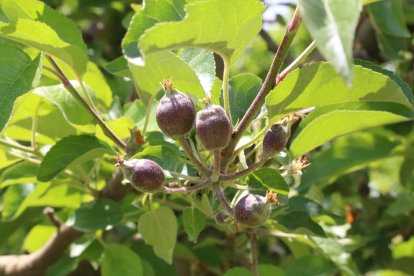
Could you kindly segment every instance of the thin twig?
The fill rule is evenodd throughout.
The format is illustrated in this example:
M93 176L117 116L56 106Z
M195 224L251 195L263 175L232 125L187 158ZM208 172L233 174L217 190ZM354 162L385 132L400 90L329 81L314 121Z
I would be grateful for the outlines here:
M233 216L233 210L229 204L228 203L224 193L220 184L220 183L217 182L213 184L214 188L214 191L217 198L223 207L227 212L230 216Z
M59 229L63 223L56 217L54 209L50 207L46 207L43 211L43 212L49 219L53 225L54 225Z
M296 34L296 32L299 27L301 20L298 8L296 8L292 19L288 26L285 34L276 54L275 55L265 80L260 90L245 114L233 132L231 140L223 152L222 169L224 169L229 165L229 161L238 142L249 125L258 114L265 101L265 98L275 85L275 79L286 57L291 44Z
M310 43L306 49L291 63L280 73L278 75L276 78L276 84L277 84L283 80L286 76L288 74L300 65L312 52L316 47L316 42L314 41L311 43Z
M206 176L210 176L211 172L209 169L204 166L205 165L201 163L194 154L189 143L188 139L184 137L182 137L178 139L183 149L187 154L190 160L196 169L202 174Z
M184 193L193 192L202 189L206 188L211 185L212 182L208 179L200 183L196 184L192 186L184 187L169 187L165 186L163 187L163 191L167 193Z
M251 255L251 259L252 257L251 264L251 268L253 276L257 276L259 275L258 270L258 264L257 245L257 240L256 233L255 229L251 229L248 231L249 241L250 239Z
M35 152L35 150L33 148L24 146L23 145L12 142L2 139L0 139L0 145L2 145L15 149L26 152L34 154Z
M57 73L57 75L64 86L77 101L96 119L98 123L102 128L105 135L109 137L116 144L123 149L127 148L126 147L126 143L119 138L108 126L105 122L101 119L96 110L95 110L90 106L73 86L64 74L63 72L51 56L46 56L54 68Z
M220 175L221 163L221 150L215 150L213 153L214 158L214 162L213 171L210 178L212 182L216 182L218 179Z
M230 71L230 62L228 58L223 56L222 55L222 59L224 64L222 88L224 108L228 117L231 123L232 121L230 105L229 93L228 88L229 77Z
M219 177L219 181L231 181L236 180L248 175L256 170L262 166L267 160L268 159L263 159L257 162L245 169L237 172L233 174L224 174Z

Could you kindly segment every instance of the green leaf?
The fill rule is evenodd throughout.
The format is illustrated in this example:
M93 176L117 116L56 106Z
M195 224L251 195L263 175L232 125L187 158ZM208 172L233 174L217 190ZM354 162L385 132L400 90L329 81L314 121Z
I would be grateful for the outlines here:
M110 148L93 136L83 135L77 136L71 135L60 140L47 152L40 165L37 175L38 180L43 181L51 180L68 166L73 163L81 164L82 162L96 158L101 156L105 153L111 153Z
M387 158L401 153L397 147L399 143L389 138L391 133L385 132L372 131L357 133L339 138L333 142L327 150L315 153L312 157L312 165L306 169L302 177L300 191L306 191L313 185L328 184L334 181L337 177L366 166L371 162Z
M200 233L203 229L205 225L206 221L206 217L205 216L199 209L190 207L186 207L183 211L182 217L184 229L185 231L188 235L190 241L197 242L198 237Z
M0 131L2 130L8 121L12 111L16 98L27 92L34 86L38 79L38 72L41 56L39 55L32 61L28 55L24 53L21 49L4 45L0 45L0 124Z
M388 59L401 59L402 57L400 52L408 49L411 34L407 28L404 16L404 7L402 2L398 0L389 0L375 3L368 6L368 11L376 31L376 34L382 55Z
M409 240L400 242L396 244L392 244L391 246L393 258L397 259L400 258L409 257L413 257L414 255L414 237L410 237L410 239Z
M78 209L74 213L71 221L73 226L74 227L82 231L93 231L101 229L105 229L108 227L112 227L116 225L122 221L123 217L123 213L121 208L118 203L112 200L108 199L100 199L83 205Z
M30 231L27 235L23 243L23 249L24 249L30 253L34 252L41 248L57 231L57 230L56 226L52 225L35 225Z
M252 276L251 271L250 271L243 267L235 267L230 269L224 273L224 276Z
M286 276L295 276L299 275L304 276L311 276L315 275L322 276L326 276L333 275L336 270L332 263L322 257L318 256L314 256L308 255L309 256L304 256L300 258L293 260L288 267L285 273Z
M180 159L180 151L176 145L169 143L165 142L161 145L147 147L142 151L134 155L132 158L140 159L145 158L152 160L160 165L163 169L172 171L176 171L184 163Z
M105 276L119 275L128 276L139 276L144 275L141 260L137 254L133 251L125 246L120 244L110 244L105 247L105 249L101 263L102 275Z
M316 63L293 71L273 90L269 94L266 98L266 103L269 114L269 118L272 123L291 113L311 107L350 102L388 102L402 104L412 109L412 105L402 91L400 86L387 76L360 66L354 66L354 70L353 85L351 89L347 87L329 64L325 63Z
M186 16L182 21L176 22L172 22L160 23L149 29L139 38L139 47L145 55L166 49L199 47L211 50L234 61L254 36L260 31L261 25L261 13L263 10L263 6L259 1L251 0L244 0L242 6L238 0L228 0L224 2L219 0L213 0L209 1L197 1L190 3L185 6Z
M283 195L287 195L289 191L289 188L287 184L284 179L276 169L268 168L260 168L250 175L248 177L247 182L248 186L254 189L270 190L279 194Z
M173 251L176 243L177 235L177 220L173 212L170 208L166 207L161 207L155 210L151 210L142 215L139 220L138 229L146 243L152 246L155 254L166 262L172 264Z
M257 94L260 89L262 82L262 80L254 74L247 73L237 75L231 78L229 84L229 91L230 105L233 124L236 124L244 115Z
M360 65L364 67L387 76L393 80L397 85L399 85L402 91L409 101L412 103L414 98L413 93L409 85L398 75L393 72L388 70L373 63L363 60L356 60L355 63L356 65Z
M389 205L386 212L390 215L392 216L405 215L409 215L409 214L414 208L414 195L412 194L402 194L396 198L395 202Z
M298 2L303 20L311 35L316 42L319 50L329 63L333 65L336 71L342 75L342 77L348 84L352 84L352 51L355 29L357 25L360 11L362 6L360 0L337 1L329 0L302 0Z
M66 89L61 83L60 85L39 87L32 92L43 97L58 107L67 121L74 124L81 125L93 124L95 120L92 116ZM76 89L80 87L79 83L75 82L73 84ZM90 95L94 95L94 93L86 86L87 90Z
M19 208L14 215L14 219L21 215L28 207L46 206L55 207L78 208L81 202L81 195L78 189L73 188L63 181L59 181L59 183L41 183L37 184L35 188L24 200L20 205Z
M285 275L283 269L279 267L273 265L267 264L260 264L259 267L259 275L264 276L283 276Z
M146 104L150 101L151 97L155 96L162 88L160 84L161 81L171 78L179 91L190 94L195 98L193 102L197 103L197 98L200 99L207 97L196 73L188 64L171 52L167 51L154 53L146 56L145 60L145 64L142 58L129 62L129 67L136 85L138 93L143 102Z
M176 21L181 20L184 16L184 5L185 1L181 0L160 0L156 1L146 0L137 12L133 17L130 23L126 34L122 42L122 48L127 59L134 58L141 56L140 50L138 48L138 40L145 31L155 25L156 23L170 21Z
M109 62L104 65L104 69L111 74L123 77L132 78L132 76L130 72L128 67L128 63L124 56L123 56L116 58L116 59Z
M214 83L216 73L216 69L214 57L212 52L204 49L194 48L187 48L180 54L180 58L186 62L195 72L203 88L206 95L209 95Z
M15 164L12 166L6 169L1 173L0 180L0 188L6 187L10 185L25 183L32 183L36 181L36 176L39 165L35 164L24 161Z
M325 236L324 232L320 225L313 221L308 213L303 210L301 211L293 211L295 210L290 211L290 207L284 209L284 211L281 215L277 217L277 222L279 223L291 231L298 231L301 233L305 231L305 233L314 235Z
M345 248L335 239L331 238L322 238L314 236L310 238L312 239L319 248L320 248L324 255L337 265L344 275L360 275L356 266L349 252L346 252Z
M31 191L30 187L29 187L25 185L16 185L8 188L4 194L2 196L2 210L1 215L2 221L8 221L12 220L16 212L19 208L24 199Z
M318 108L305 118L300 124L296 132L290 147L293 157L302 155L330 140L336 137L356 131L376 126L406 121L414 119L414 112L410 109L403 105L393 103L375 102L351 102L351 103L331 105Z
M9 0L5 0L0 3L0 8L9 21L7 22L0 22L0 36L36 48L62 60L72 68L80 76L85 72L88 59L85 45L80 31L75 24L55 10L44 4L43 2L35 0L25 0L19 1Z

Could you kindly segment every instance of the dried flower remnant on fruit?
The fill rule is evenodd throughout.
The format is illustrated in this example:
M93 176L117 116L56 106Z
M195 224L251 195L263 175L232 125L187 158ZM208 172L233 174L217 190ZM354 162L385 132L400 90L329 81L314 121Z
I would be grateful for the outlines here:
M225 111L221 106L210 103L208 103L205 107L197 113L196 120L196 133L201 143L206 150L217 150L226 147L228 143L231 136L232 130L232 126L230 121Z
M126 179L128 179L133 187L139 191L144 192L154 192L160 190L163 185L165 181L165 177L164 173L162 169L158 164L151 160L147 159L130 159L132 160L123 161L120 163L118 163Z
M237 222L244 225L252 227L256 227L261 225L269 218L271 209L270 203L268 202L266 197L254 194L248 194L240 199L237 203L234 208L234 216Z
M194 124L196 113L194 104L189 96L176 90L171 80L165 80L161 83L166 94L161 99L156 112L156 120L159 127L164 134L175 139L185 136L190 132Z

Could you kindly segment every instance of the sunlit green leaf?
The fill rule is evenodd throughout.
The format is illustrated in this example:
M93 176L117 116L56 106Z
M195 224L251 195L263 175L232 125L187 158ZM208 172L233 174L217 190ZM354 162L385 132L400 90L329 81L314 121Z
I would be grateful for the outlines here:
M102 156L104 153L111 152L107 145L104 144L93 136L82 135L80 136L69 136L62 139L56 143L56 145L52 147L43 159L38 171L37 176L40 181L47 181L52 179L68 166L74 162L79 161L82 157L82 161L87 161Z
M355 131L364 129L375 126L388 124L412 120L414 117L414 113L412 109L400 104L381 102L351 102L351 103L331 105L318 108L303 120L296 131L291 145L290 150L294 156L299 156L311 150L336 137L342 135Z
M69 20L55 10L46 5L42 1L32 0L23 0L19 1L9 0L5 0L0 2L0 8L9 22L0 22L0 36L16 41L29 46L37 48L55 57L59 58L70 66L80 76L85 72L87 61L86 46L83 41L81 33L74 23Z
M35 225L30 231L27 235L24 241L23 245L23 249L24 249L30 253L34 252L41 248L57 231L57 230L56 226L52 225Z
M3 129L9 119L16 98L29 91L37 81L38 71L40 60L40 55L38 56L32 61L29 56L24 53L21 49L4 45L0 45L0 124L0 131Z
M142 215L139 220L138 225L138 229L146 243L153 246L154 253L166 262L170 264L172 263L173 251L176 243L177 229L177 220L173 212L170 208L166 207L161 207L155 210L151 210Z
M147 30L139 39L139 48L146 54L167 49L191 47L199 47L208 49L216 52L225 57L235 60L244 48L259 31L261 27L261 13L263 9L263 5L258 1L250 0L244 0L242 6L238 0L228 0L224 2L219 0L214 0L210 1L197 1L190 3L185 6L186 16L182 21L161 23Z
M352 88L347 87L329 64L325 63L317 63L292 71L266 98L266 103L271 122L274 122L290 113L311 107L350 102L386 102L402 104L412 109L412 105L403 92L400 86L388 77L382 74L360 66L354 66L354 75Z

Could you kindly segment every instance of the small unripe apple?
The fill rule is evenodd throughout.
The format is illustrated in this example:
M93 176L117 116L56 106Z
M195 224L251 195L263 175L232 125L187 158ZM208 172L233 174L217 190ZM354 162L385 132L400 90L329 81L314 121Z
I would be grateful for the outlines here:
M267 198L259 195L253 194L248 194L240 199L237 203L234 208L234 216L237 222L244 225L252 227L256 227L261 225L268 219L270 215L271 207L269 203L267 202Z
M163 86L165 91L165 95L161 99L156 112L156 120L159 127L164 134L174 139L177 139L186 135L190 132L194 124L196 113L195 106L190 97L185 94L180 92L173 87L171 81L163 81Z
M287 128L284 126L277 124L275 124L267 131L263 139L263 155L267 157L270 157L279 152L283 150L286 146L288 141L288 137Z
M217 150L226 147L228 143L231 136L232 130L232 126L230 121L225 111L221 106L209 103L206 107L198 112L196 118L196 123L195 130L200 142L206 150Z
M137 190L143 192L155 192L160 190L165 180L165 176L162 168L158 164L151 160L147 159L132 159L120 162L119 165L125 177L129 180L131 185Z

